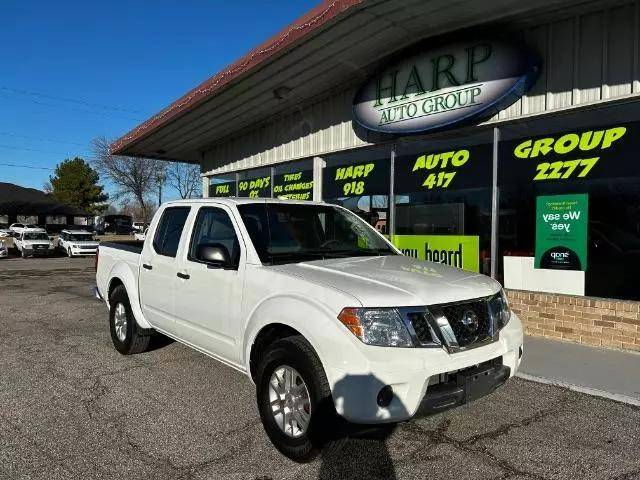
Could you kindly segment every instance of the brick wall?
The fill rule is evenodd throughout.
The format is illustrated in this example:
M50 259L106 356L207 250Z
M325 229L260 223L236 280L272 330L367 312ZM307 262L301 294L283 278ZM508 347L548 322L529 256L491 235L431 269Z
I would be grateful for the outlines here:
M585 344L640 352L640 302L616 301L612 300L514 290L506 290L511 308L521 319L526 334L558 339Z

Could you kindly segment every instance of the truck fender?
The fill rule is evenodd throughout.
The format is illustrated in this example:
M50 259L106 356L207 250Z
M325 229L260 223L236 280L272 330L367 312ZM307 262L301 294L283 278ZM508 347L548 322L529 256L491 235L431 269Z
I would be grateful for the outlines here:
M332 378L334 369L327 367L339 364L341 357L340 352L358 352L350 342L358 341L355 336L352 338L345 332L346 328L341 325L334 312L321 303L313 299L293 292L270 296L257 304L250 313L247 320L242 350L244 356L241 361L246 367L246 371L250 373L250 353L256 338L262 329L273 324L281 324L297 330L311 344L323 365L329 383L332 387L337 379Z
M153 328L145 318L141 309L140 304L139 294L137 286L137 281L129 265L118 261L112 268L108 275L109 283L106 295L106 301L109 302L109 291L110 293L114 281L119 280L124 286L126 290L134 317L138 326L143 329L151 329Z

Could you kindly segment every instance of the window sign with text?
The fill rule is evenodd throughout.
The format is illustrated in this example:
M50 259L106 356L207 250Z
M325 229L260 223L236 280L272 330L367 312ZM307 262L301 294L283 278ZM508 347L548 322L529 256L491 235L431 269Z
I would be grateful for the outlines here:
M397 194L468 188L483 187L491 184L492 164L492 145L486 144L471 147L439 150L397 157L395 167L395 190Z
M535 255L535 268L585 271L587 267L588 194L577 194L575 195L563 195L539 196L536 200L536 232Z
M236 196L236 183L234 179L233 181L229 181L221 182L212 181L209 186L209 197L232 197Z
M551 134L530 138L520 138L508 141L500 142L500 156L499 183L538 182L548 182L565 183L572 180L587 180L599 178L625 177L637 174L638 170L636 159L640 146L640 122Z
M379 195L388 193L389 189L390 168L388 159L368 160L356 161L351 163L325 167L323 174L323 197L327 199L366 195Z
M425 260L443 264L475 272L479 272L479 236L457 235L393 235L393 244L405 255L421 260Z
M271 197L271 175L253 176L247 175L247 177L238 181L238 197L261 198L267 198Z
M294 200L313 200L313 191L314 183L312 170L302 170L274 175L273 194L275 198Z

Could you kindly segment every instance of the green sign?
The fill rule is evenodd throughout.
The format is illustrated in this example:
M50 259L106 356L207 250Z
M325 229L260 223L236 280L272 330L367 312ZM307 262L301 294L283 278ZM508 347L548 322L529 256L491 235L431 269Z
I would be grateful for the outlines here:
M393 235L393 242L396 247L401 250L403 254L420 260L432 261L475 272L479 272L479 236L435 235Z
M313 200L313 170L300 170L300 171L274 175L273 193L274 197L279 199L302 200Z
M580 270L585 271L587 266L588 194L538 196L536 206L536 233L535 256L535 268L571 270Z

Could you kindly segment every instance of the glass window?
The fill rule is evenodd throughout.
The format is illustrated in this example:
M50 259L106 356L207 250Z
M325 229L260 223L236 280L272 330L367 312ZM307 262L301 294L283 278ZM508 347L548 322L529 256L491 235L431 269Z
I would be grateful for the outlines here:
M640 268L640 170L637 165L637 153L640 149L640 107L635 103L516 123L502 128L499 155L499 252L504 262L499 262L499 278L509 284L516 273L510 267L514 261L522 262L521 257L527 258L532 270L521 274L525 282L533 278L531 272L540 269L546 270L547 277L561 277L559 270L584 271L584 276L577 276L575 282L582 282L584 295L622 299L640 300L640 290L637 286L637 273ZM549 205L567 205L565 209L550 212ZM536 289L556 292L543 284Z
M181 235L190 210L190 207L171 207L164 210L154 237L153 245L154 249L158 254L170 257L175 257L176 255Z
M323 198L326 202L338 204L352 211L365 220L382 234L388 234L390 170L390 148L382 149L362 149L355 152L344 153L326 157L326 165L323 172Z
M271 198L271 168L261 168L257 169L240 172L238 178L238 197L261 198Z
M356 256L396 255L389 245L385 242L358 217L344 210L334 206L293 204L279 204L246 204L238 207L244 223L262 262L266 263L283 262L292 262Z
M209 197L233 197L237 196L236 187L236 178L235 174L228 174L211 177L209 181Z
M273 191L274 198L296 200L313 200L314 185L313 174L313 161L311 159L274 166Z
M38 217L35 215L17 215L17 220L19 223L36 224L38 223Z
M395 189L396 226L393 238L394 244L406 254L420 259L434 261L486 274L490 273L492 175L492 131L486 130L472 134L462 134L429 140L399 144L396 149L394 191Z
M223 210L215 207L204 207L199 210L193 232L188 257L189 260L196 261L196 254L198 247L203 245L216 246L223 246L229 254L233 265L238 265L240 256L240 248L236 233L230 218L228 214Z

